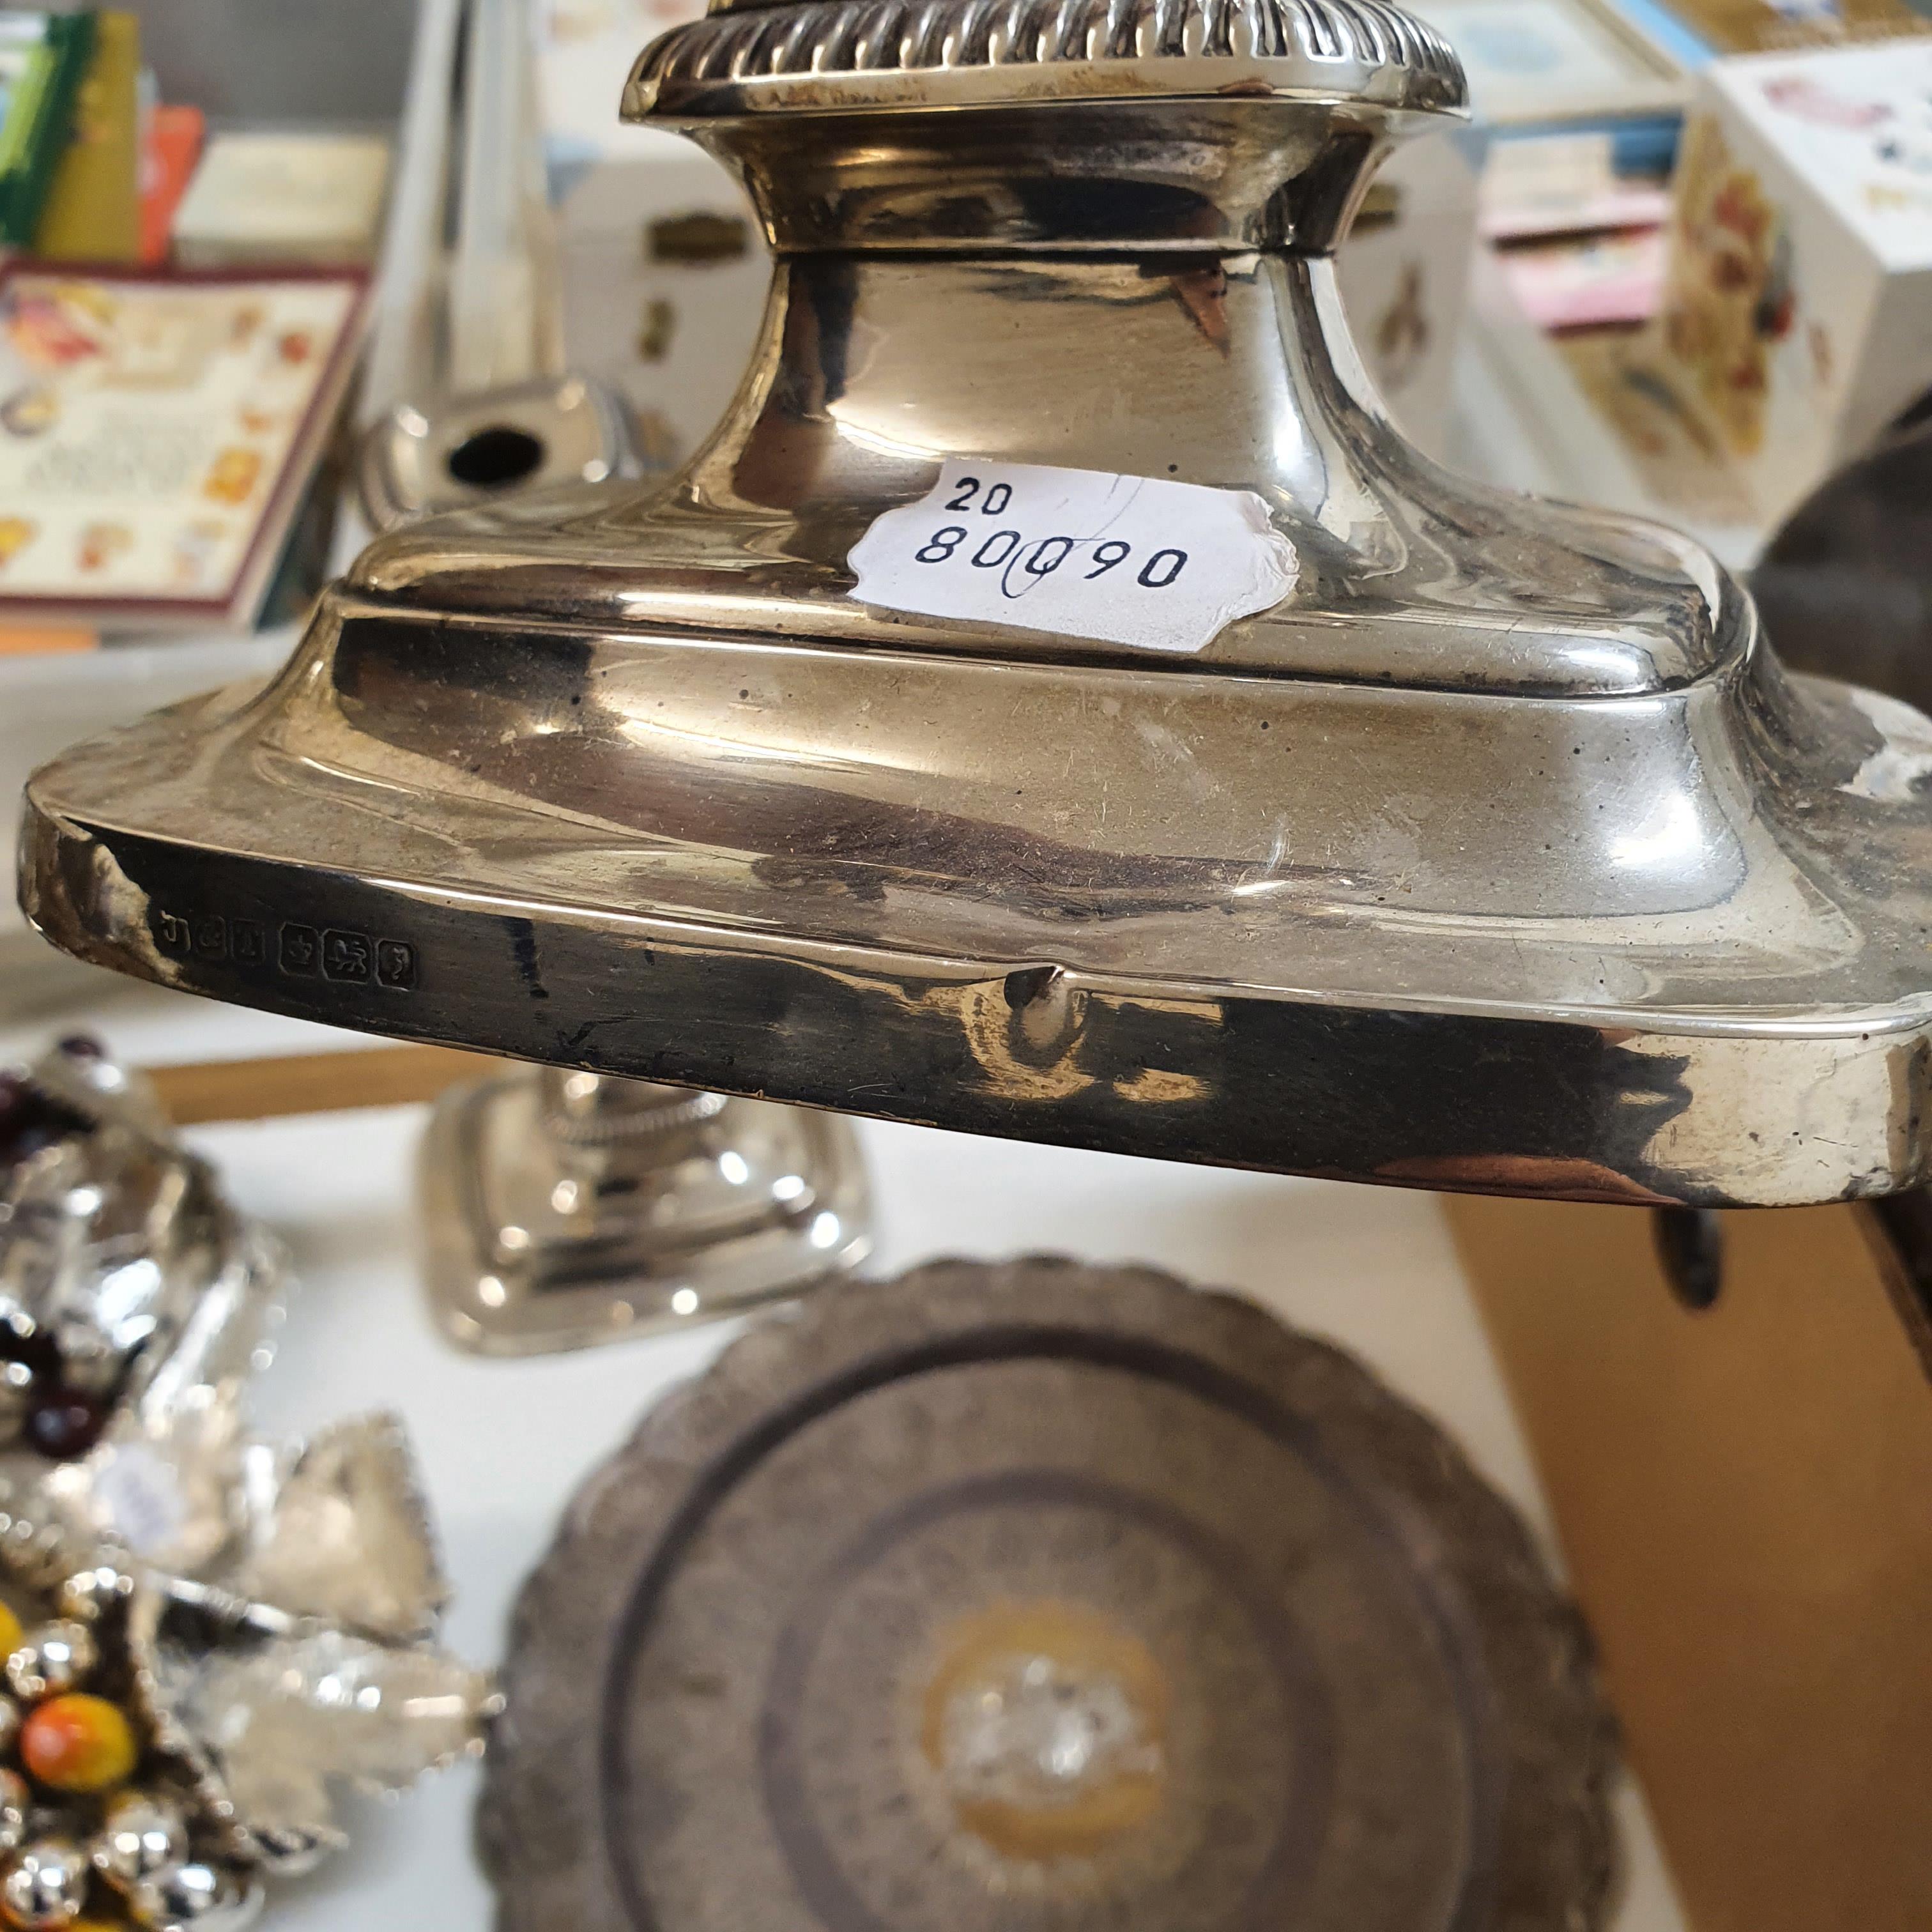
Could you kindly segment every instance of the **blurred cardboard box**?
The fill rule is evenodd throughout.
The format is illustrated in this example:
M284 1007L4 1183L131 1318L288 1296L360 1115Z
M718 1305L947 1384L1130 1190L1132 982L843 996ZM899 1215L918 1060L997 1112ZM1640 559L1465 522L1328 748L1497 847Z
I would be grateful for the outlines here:
M1616 0L1621 8L1633 14L1664 11L1690 32L1710 53L1721 55L1793 50L1922 34L1925 31L1924 16L1906 0Z
M566 347L569 363L617 385L637 410L668 423L677 454L686 454L715 427L743 376L757 334L770 280L770 261L748 200L724 168L690 142L660 130L627 126L617 119L617 99L630 65L646 44L669 27L703 13L703 0L554 0L544 19L539 83L550 194L556 206Z
M1697 1297L1680 1298L1652 1216L1637 1208L1459 1196L1442 1204L1550 1502L1568 1575L1598 1642L1610 1697L1694 1932L1923 1932L1932 1922L1932 1834L1926 1830L1932 1748L1932 1316L1924 1236L1900 1243L1886 1231L1915 1200L1708 1215L1696 1227L1706 1270Z
M1735 467L1759 517L1774 524L1832 470L1857 453L1932 385L1932 38L1798 54L1739 57L1707 68L1688 128L1676 183L1663 310L1648 349L1657 372L1696 436Z
M222 133L209 140L173 220L176 260L184 267L210 268L262 264L332 266L365 263L373 257L379 239L390 163L390 142L380 134L266 129Z
M1336 280L1364 362L1405 434L1433 456L1444 454L1450 405L1456 344L1462 326L1477 229L1480 139L1460 133L1432 136L1399 147L1382 170L1337 256Z

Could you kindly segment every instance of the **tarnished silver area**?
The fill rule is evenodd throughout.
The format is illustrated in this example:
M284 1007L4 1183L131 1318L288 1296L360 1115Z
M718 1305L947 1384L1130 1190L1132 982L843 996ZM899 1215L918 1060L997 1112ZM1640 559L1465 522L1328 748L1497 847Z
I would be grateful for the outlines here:
M453 1340L483 1353L522 1354L585 1346L728 1316L808 1288L859 1266L872 1248L869 1195L862 1156L849 1124L826 1113L582 1072L520 1068L451 1090L439 1103L422 1151L424 1280L438 1323Z
M1604 1924L1614 1850L1605 1799L1612 1742L1580 1620L1553 1587L1522 1523L1437 1428L1345 1355L1243 1303L1155 1274L1030 1258L999 1265L943 1262L754 1323L703 1376L659 1404L584 1489L519 1601L478 1825L504 1932L1164 1932L1213 1926L1355 1932L1589 1932Z
M531 1060L994 1133L1364 1180L1620 1201L1785 1204L1886 1192L1927 1178L1932 824L1916 718L1780 670L1742 590L1694 543L1630 519L1490 490L1438 469L1396 436L1348 338L1328 256L1382 150L1460 100L1453 62L1393 10L1312 0L1197 0L1172 9L889 8L794 1L677 28L639 63L631 111L692 134L743 172L778 252L763 337L744 386L710 442L668 482L548 492L401 531L374 546L326 602L289 670L68 754L32 785L22 897L47 936L84 958L195 991L391 1034L471 1042ZM949 461L1058 467L1252 494L1297 561L1289 594L1190 653L858 601L850 554L882 518L925 499Z

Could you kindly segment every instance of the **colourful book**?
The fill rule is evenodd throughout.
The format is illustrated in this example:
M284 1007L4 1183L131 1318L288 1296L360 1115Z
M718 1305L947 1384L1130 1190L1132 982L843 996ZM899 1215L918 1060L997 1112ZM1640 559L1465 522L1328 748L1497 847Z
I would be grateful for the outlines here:
M74 14L0 14L0 247L20 250L30 244L73 128L76 95L93 50L96 18L92 12Z
M366 278L354 270L313 273L274 270L206 274L60 268L16 262L0 269L0 626L80 624L110 632L245 626L254 621L339 412L364 316Z
M153 110L144 136L141 170L140 259L144 264L158 265L166 261L171 246L176 213L196 170L205 137L206 119L200 109L187 105L163 104Z
M1648 321L1658 310L1662 296L1667 250L1663 230L1655 228L1515 247L1500 252L1499 260L1517 304L1528 319L1546 331L1633 325Z
M1906 0L1618 0L1635 19L1646 6L1664 9L1712 55L1790 52L1924 36L1932 28L1924 11Z
M133 13L115 10L98 14L93 53L76 98L72 135L58 163L34 234L32 251L40 260L74 262L133 262L139 251L139 95L141 52L139 19Z

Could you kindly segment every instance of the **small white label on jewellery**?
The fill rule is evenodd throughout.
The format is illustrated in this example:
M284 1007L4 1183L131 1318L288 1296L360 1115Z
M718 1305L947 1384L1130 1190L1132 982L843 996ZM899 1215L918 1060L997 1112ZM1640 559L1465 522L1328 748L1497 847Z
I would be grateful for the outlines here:
M169 1463L138 1442L110 1448L98 1459L94 1487L96 1497L106 1508L108 1528L136 1556L152 1558L160 1556L182 1532L188 1514L178 1475Z
M1265 503L1253 492L1076 469L948 459L938 482L923 498L878 517L850 554L856 601L904 611L980 621L1168 652L1197 653L1232 621L1271 608L1293 590L1299 570L1294 545L1271 525Z

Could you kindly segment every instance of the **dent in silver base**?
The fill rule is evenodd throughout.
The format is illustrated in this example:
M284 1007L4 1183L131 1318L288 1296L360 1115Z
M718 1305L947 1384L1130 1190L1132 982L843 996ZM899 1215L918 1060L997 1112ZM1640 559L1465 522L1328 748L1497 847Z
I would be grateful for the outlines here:
M449 1090L436 1108L422 1151L421 1190L428 1293L438 1324L458 1344L485 1354L522 1354L580 1347L724 1316L823 1283L860 1265L872 1250L868 1190L856 1136L844 1120L789 1106L579 1073L519 1068Z

